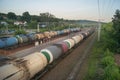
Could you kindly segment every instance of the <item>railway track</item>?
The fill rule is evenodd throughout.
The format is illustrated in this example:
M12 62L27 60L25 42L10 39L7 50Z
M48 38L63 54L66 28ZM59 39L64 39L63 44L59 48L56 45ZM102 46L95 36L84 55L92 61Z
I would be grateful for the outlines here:
M39 52L40 50L50 45L63 40L68 39L66 38L71 37L77 34L84 32L85 31L81 31L81 32L74 33L67 36L61 37L47 42L39 45L38 46L34 46L30 48L19 51L16 52L7 56L11 57L20 58L30 54L37 51Z
M89 52L96 39L94 38L96 38L96 34L94 34L94 36L90 43L88 45L85 51L84 52L84 53L81 58L80 58L75 66L68 76L66 80L76 80L76 78L79 72L84 61L87 56L90 52ZM79 78L79 80L80 80L80 79Z
M89 53L90 49L92 46L94 42L96 37L96 33L94 33L94 34L90 36L90 37L83 41L78 45L77 45L75 49L74 48L68 52L67 53L66 55L62 56L63 57L57 60L52 64L46 67L46 69L41 73L39 73L33 78L30 80L76 80L76 78L81 68L82 64L84 61L86 57Z

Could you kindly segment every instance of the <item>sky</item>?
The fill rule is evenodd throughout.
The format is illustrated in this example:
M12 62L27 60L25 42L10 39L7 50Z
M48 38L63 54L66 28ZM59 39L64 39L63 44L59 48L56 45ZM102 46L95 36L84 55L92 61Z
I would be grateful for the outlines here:
M62 18L72 20L95 20L97 21L99 19L104 22L108 22L112 20L111 19L115 13L116 9L120 9L120 0L5 0L0 0L0 12L3 13L13 12L18 15L22 15L23 12L27 11L32 15L39 15L41 13L48 12L54 15L59 18ZM98 1L99 1L99 8L98 7ZM100 15L99 17L99 12L100 10ZM99 10L98 12L98 8Z

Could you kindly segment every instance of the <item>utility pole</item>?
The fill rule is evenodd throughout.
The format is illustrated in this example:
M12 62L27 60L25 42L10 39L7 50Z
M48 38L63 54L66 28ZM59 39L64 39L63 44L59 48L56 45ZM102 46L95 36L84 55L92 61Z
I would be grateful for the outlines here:
M37 32L39 32L39 22L37 25Z
M55 22L53 22L53 31L55 31Z
M71 23L69 23L69 31L72 31L71 30L73 24ZM71 35L75 33L70 34L72 33L69 32L68 35L69 33L69 37L70 39Z
M6 24L6 33L8 36L8 24Z
M19 30L21 31L22 30L21 27L23 25L19 25Z
M98 26L98 41L100 41L100 37L101 29L101 23L99 19Z

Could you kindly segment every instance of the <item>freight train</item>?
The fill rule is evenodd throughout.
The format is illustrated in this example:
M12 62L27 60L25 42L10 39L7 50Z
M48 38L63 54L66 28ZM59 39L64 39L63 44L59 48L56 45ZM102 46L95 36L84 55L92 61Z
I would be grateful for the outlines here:
M24 35L23 34L17 35L13 37L6 37L0 38L0 48L6 48L17 45L18 46L22 44L29 43L36 41L36 40L39 41L43 42L47 39L53 38L53 37L65 34L72 32L75 32L80 31L80 28L72 28L70 29L66 29L59 31L47 31L43 33L34 33L36 34L32 33L31 33Z
M74 36L68 39L58 42L46 47L46 48L43 49L38 52L35 52L29 55L23 57L19 59L12 59L14 60L10 59L4 58L0 60L2 62L0 66L0 80L28 80L35 76L38 72L42 71L47 67L45 66L49 66L51 64L63 55L64 55L75 46L78 44L84 39L90 35L94 32L94 29L90 29L86 31L85 31ZM5 63L4 61L5 59Z

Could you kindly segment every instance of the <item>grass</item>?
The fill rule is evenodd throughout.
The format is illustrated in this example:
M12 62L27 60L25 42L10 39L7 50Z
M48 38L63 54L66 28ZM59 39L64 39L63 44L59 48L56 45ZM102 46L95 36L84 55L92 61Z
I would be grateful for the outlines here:
M102 46L100 49L99 44L100 46L99 42L96 41L93 48L92 49L91 55L90 55L88 60L89 62L88 61L88 66L87 73L84 79L85 80L100 80L100 76L99 77L97 71L98 73L98 70L101 75L101 72L100 65L99 65L101 57L102 57L101 54L103 51L102 50ZM103 75L103 74L102 73L102 75Z
M88 63L88 67L87 72L85 76L84 80L120 80L120 69L115 63L114 56L113 56L114 54L110 51L114 51L114 48L112 47L114 44L114 39L111 39L113 38L109 35L111 34L110 31L111 28L109 27L110 25L108 27L104 27L107 25L104 26L102 27L106 29L104 30L102 30L101 33L101 41L99 42L96 41L91 51L91 55L89 56Z

